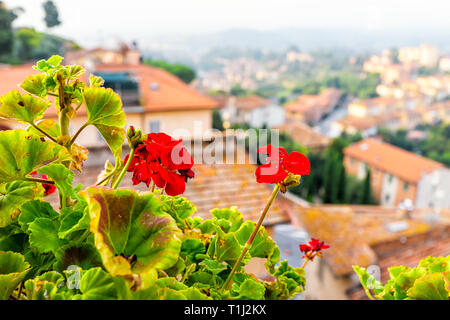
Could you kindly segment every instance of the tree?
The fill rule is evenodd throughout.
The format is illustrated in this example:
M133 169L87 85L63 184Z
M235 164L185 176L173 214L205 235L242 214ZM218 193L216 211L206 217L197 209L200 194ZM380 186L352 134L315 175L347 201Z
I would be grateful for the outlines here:
M19 12L24 11L21 8L9 9L6 6L3 1L0 1L0 57L6 55L11 54L13 46L14 32L12 26L13 21L18 17Z
M58 10L53 1L49 0L43 3L43 7L45 14L44 20L46 25L48 28L52 28L61 24L61 22L59 19L59 15Z
M348 202L347 197L347 184L346 173L345 168L342 161L340 161L338 167L338 176L337 189L337 193L336 197L338 202L341 203L346 203Z
M224 129L222 121L222 118L219 110L215 109L214 108L212 115L212 126L213 128L218 130L223 131Z
M236 96L242 96L247 94L247 91L241 87L241 85L237 83L235 83L231 88L230 93L231 95Z
M369 167L366 172L366 174L365 178L363 182L363 185L361 189L360 198L360 204L373 204L372 192L371 185L371 172Z
M195 70L185 65L179 64L171 64L165 61L161 60L156 60L146 59L145 61L144 59L144 64L151 66L157 67L165 70L181 79L184 82L188 84L189 83L196 78L196 74Z

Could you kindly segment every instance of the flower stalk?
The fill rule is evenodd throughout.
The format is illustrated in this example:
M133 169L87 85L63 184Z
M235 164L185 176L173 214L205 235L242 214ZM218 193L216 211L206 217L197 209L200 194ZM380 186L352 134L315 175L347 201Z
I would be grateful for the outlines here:
M112 187L113 189L117 189L121 181L125 175L128 169L129 168L135 153L135 148L131 148L130 154L126 163L119 176Z
M239 267L244 257L248 251L251 247L258 231L262 224L266 216L268 211L280 189L280 184L276 184L271 196L265 206L257 223L255 228L250 237L246 243L243 250L240 255L238 259L234 265L228 277L222 287L220 291L227 289L235 273Z

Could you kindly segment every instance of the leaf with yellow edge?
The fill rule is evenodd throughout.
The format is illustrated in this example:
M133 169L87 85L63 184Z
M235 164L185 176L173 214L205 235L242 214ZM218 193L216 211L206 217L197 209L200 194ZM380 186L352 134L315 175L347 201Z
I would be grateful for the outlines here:
M29 271L30 269L29 263L26 262L24 256L18 253L8 252L0 252L0 300L5 300L9 298L9 297L18 285L23 279Z
M15 181L13 182L0 184L0 228L5 227L11 223L13 219L17 217L21 212L21 206L28 201L34 199L43 197L44 191L42 185L34 182L22 181Z
M29 94L23 94L16 90L15 90L8 93L0 98L0 118L18 121L26 123L32 123L37 120L41 118L44 114L46 110L50 105L50 102L44 101Z
M27 130L29 133L36 134L42 137L46 137L45 136L42 132L43 131L56 140L61 134L60 125L56 122L52 120L46 119L47 120L42 120L37 123L36 124L37 127L42 130L42 131L40 131L32 126L28 127Z
M88 124L94 125L99 131L109 146L115 156L120 156L125 137L125 132L124 127L126 123L125 118L125 114L122 108L122 103L119 95L115 93L112 89L100 88L86 88L83 93L88 117Z
M26 179L29 174L41 167L54 163L59 163L65 161L70 161L70 155L65 148L60 145L50 141L43 139L37 135L31 134L23 130L17 129L0 132L0 162L0 183Z
M95 245L101 256L104 266L113 275L119 275L135 282L141 288L147 287L153 283L157 276L157 269L163 270L172 267L177 261L181 246L182 233L171 216L161 211L161 203L155 195L149 192L140 194L136 191L125 189L114 190L104 187L91 187L81 194L86 199L91 219L90 230L95 234Z

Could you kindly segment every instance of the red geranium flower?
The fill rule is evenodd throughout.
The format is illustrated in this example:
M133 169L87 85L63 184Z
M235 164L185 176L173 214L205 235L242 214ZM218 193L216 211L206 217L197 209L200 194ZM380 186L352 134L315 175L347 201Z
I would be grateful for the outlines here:
M271 145L268 145L257 150L258 153L268 155L267 159L269 162L258 167L255 173L258 183L278 183L284 180L288 175L290 173L297 175L310 175L310 164L308 158L300 152L292 152L289 155L283 147L276 148Z
M311 240L307 244L303 244L299 245L300 251L304 253L303 258L307 258L312 261L314 257L319 256L319 257L323 256L321 251L330 247L329 245L324 243L325 242L318 240L320 239L311 238Z
M164 133L150 133L140 146L136 147L135 154L127 171L133 172L133 184L146 183L148 187L152 180L158 188L164 188L168 195L175 196L184 193L187 180L194 177L194 173L191 169L194 163L192 157L183 146L181 139L176 140ZM129 159L127 155L125 162Z

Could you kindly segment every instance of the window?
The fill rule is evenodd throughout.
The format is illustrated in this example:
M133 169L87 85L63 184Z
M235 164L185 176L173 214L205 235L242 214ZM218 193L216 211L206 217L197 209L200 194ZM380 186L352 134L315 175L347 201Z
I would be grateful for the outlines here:
M390 195L389 194L385 196L385 203L388 203L390 199Z
M153 133L160 132L160 121L158 120L151 120L149 124L150 130L150 132L155 132Z
M403 186L404 193L405 192L408 190L409 186L409 185L406 181Z
M389 174L388 177L388 182L391 183L393 179L393 175Z

